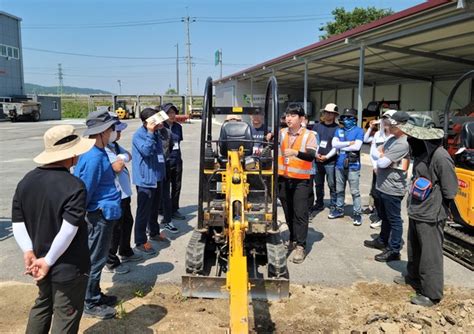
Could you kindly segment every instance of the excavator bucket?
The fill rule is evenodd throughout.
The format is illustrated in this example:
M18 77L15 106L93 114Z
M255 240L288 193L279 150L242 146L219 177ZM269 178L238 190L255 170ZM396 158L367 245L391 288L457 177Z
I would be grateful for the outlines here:
M220 277L198 276L190 275L184 275L182 278L182 295L187 297L198 298L224 299L228 298L228 292L226 289L226 277ZM277 300L289 297L289 279L283 279L272 278L268 279L260 279L250 278L251 289L250 290L250 295L253 300Z

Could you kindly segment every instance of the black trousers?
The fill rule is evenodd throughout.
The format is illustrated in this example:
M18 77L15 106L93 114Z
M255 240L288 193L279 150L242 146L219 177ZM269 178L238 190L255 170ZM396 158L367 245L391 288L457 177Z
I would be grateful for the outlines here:
M311 185L310 186L311 179L292 179L281 177L279 177L278 188L278 194L284 211L286 222L288 225L290 233L290 241L295 241L297 245L305 247L308 231L309 215L308 198Z
M117 251L120 256L130 256L134 254L132 248L130 247L131 235L134 220L131 211L131 197L129 197L121 200L122 215L120 219L114 227L113 232L108 258L106 265L110 268L113 268L121 264L119 257L117 255Z
M83 313L85 294L88 280L88 276L83 274L70 281L64 282L52 282L49 275L44 279L38 282L39 293L34 305L30 312L27 326L26 333L31 334L48 334L51 327L51 333L78 333L79 325Z
M443 251L444 229L445 221L434 223L423 222L411 219L409 219L408 240L408 253L407 274L410 279L420 283L421 289L421 293L425 296L433 300L441 300L443 296L444 277L443 266Z
M309 185L310 187L308 191L308 208L311 209L314 204L315 199L314 192L315 176L313 175L310 176Z
M372 182L370 191L370 195L373 199L374 206L377 217L380 217L379 212L381 206L379 194L376 188L376 182L377 176L375 172L373 172Z
M182 162L170 166L170 172L171 194L171 212L174 213L179 210L179 201L181 190L182 180L183 166Z

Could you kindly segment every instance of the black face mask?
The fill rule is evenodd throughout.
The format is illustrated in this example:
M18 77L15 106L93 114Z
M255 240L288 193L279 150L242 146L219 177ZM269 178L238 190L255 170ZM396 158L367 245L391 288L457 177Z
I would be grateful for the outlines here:
M412 157L417 158L415 157L420 157L426 154L427 152L425 144L423 140L421 140L411 137L410 136L407 140L410 146L411 154Z

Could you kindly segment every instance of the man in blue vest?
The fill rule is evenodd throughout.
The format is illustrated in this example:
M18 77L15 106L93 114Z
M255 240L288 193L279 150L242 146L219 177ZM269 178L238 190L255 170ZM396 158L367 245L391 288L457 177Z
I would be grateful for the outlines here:
M345 188L348 181L353 201L353 226L360 226L362 223L361 210L361 202L359 186L360 172L361 165L360 162L360 152L363 141L364 133L363 129L357 126L357 109L345 109L343 114L339 117L343 127L336 130L335 135L332 141L332 146L338 150L338 157L336 163L336 208L329 213L328 218L332 219L339 218L344 216L344 210Z

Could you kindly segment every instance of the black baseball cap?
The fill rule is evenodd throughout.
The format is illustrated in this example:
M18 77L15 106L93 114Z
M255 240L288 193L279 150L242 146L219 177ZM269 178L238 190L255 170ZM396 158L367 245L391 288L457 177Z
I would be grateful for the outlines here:
M157 113L157 111L155 109L151 108L146 108L140 112L140 119L144 122L150 117Z

